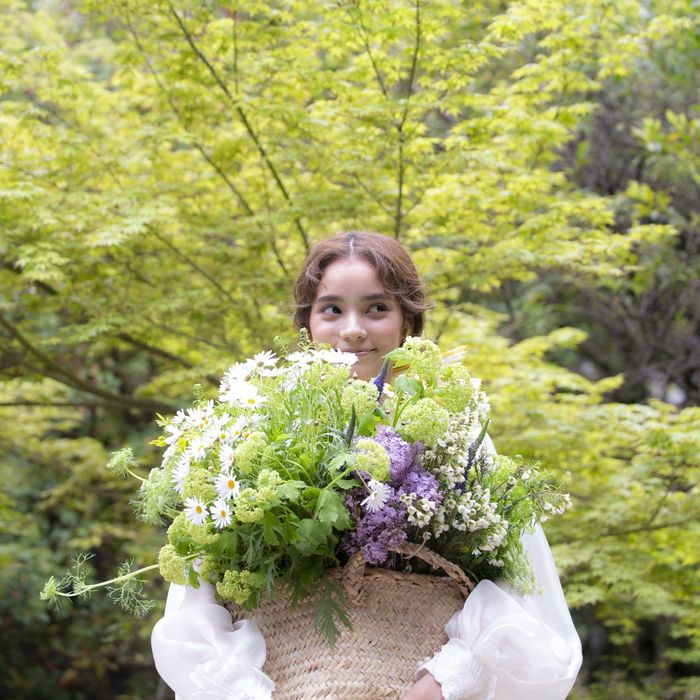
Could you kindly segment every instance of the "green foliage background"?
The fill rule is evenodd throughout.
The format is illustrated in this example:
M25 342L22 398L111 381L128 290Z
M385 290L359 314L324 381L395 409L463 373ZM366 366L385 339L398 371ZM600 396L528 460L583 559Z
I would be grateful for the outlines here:
M528 455L569 478L576 509L547 529L584 644L585 662L573 698L699 698L700 690L699 538L700 384L700 119L697 86L700 46L696 3L689 0L526 0L519 2L438 0L229 2L170 0L0 1L0 470L4 486L0 500L0 663L4 698L169 698L155 676L147 639L162 608L145 621L132 620L97 596L59 614L46 612L37 595L48 575L62 571L76 551L91 550L96 577L108 577L126 555L150 564L161 537L129 516L131 485L112 481L104 469L110 451L129 444L146 469L156 464L154 415L189 403L195 382L213 391L225 367L281 338L291 342L291 286L309 244L332 233L354 228L376 230L399 239L413 252L436 306L426 333L446 346L466 343L471 373L482 378L494 404L492 434L499 448ZM155 581L153 594L162 600L166 591Z

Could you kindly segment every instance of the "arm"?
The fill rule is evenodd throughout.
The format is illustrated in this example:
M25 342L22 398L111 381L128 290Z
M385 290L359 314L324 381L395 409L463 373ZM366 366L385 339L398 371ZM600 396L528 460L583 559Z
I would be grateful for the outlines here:
M254 622L246 620L233 624L229 612L216 601L213 587L203 582L198 589L171 584L164 616L154 627L151 640L155 665L161 677L176 693L179 700L270 700L275 684L261 671L266 655L265 641Z
M508 700L514 698L521 700L563 700L572 687L581 664L581 645L567 607L550 550L542 530L539 526L534 534L523 536L523 542L542 592L537 595L521 596L505 585L486 581L480 582L465 603L463 610L453 616L445 627L449 640L437 654L419 669L418 679L430 673L440 686L445 700Z

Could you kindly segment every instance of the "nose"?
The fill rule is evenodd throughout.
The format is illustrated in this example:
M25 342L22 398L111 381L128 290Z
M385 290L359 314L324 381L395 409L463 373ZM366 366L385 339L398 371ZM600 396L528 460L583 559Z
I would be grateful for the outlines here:
M344 340L351 341L363 340L367 335L366 330L357 314L350 313L346 315L345 323L341 331L341 334Z

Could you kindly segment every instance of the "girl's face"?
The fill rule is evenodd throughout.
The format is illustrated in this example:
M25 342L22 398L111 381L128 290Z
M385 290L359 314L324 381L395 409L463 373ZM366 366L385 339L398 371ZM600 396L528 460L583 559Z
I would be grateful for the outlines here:
M310 317L310 333L314 341L328 343L334 348L357 355L358 361L352 368L360 379L368 380L377 375L381 369L384 355L402 344L405 322L402 309L395 299L384 291L374 267L362 258L336 260L327 267L320 282Z

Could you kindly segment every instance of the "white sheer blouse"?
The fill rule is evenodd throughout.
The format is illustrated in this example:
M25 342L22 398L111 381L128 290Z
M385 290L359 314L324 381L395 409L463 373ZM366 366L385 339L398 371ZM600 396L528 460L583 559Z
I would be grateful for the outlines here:
M523 542L536 575L541 593L522 597L504 584L487 581L480 582L465 602L463 609L455 613L445 628L449 640L436 655L423 664L418 658L416 678L428 672L440 683L444 700L563 700L572 688L581 664L581 645L566 603L552 556L543 531L539 526L535 534L523 536ZM156 623L151 636L156 669L181 700L285 700L274 695L274 683L262 671L266 653L265 640L254 622L247 620L233 624L227 610L216 602L214 587L203 583L199 589L171 585L163 618Z

